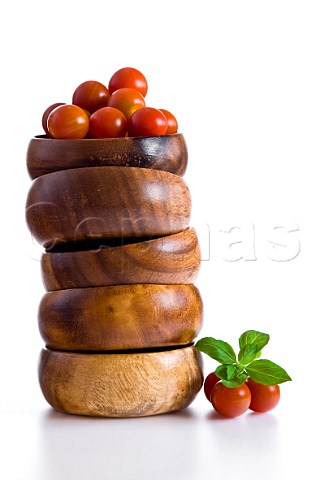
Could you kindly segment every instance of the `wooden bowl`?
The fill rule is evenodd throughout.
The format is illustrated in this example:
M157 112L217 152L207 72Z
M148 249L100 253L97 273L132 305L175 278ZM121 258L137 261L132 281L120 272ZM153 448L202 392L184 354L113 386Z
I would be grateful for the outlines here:
M137 417L160 414L179 410L188 406L193 400L201 388L203 380L201 355L193 346L173 350L145 353L89 354L42 350L39 363L39 381L44 396L49 404L58 411L73 414L108 417Z
M203 312L201 297L197 288L193 285L166 285L136 284L54 291L46 293L41 300L38 313L39 326L40 332L47 346L53 349L73 351L98 351L154 348L184 345L192 343L201 328Z
M68 252L44 253L41 259L42 278L45 287L48 291L72 288L91 287L136 283L141 284L187 284L195 282L200 266L200 250L197 236L195 230L190 228L179 233L147 241L119 246L102 248L95 250Z
M48 173L61 170L83 167L110 166L119 166L140 167L167 171L182 176L186 169L188 156L186 143L182 133L164 136L146 137L133 137L102 139L65 140L59 139L53 139L43 136L35 137L30 141L27 152L27 169L32 179Z
M168 172L150 169L119 167L89 167L60 171L41 176L34 180L28 195L26 207L26 220L32 234L38 242L48 249L65 242L69 243L109 238L140 237L160 236L176 233L187 228L189 224L191 206L190 193L184 181L178 176Z

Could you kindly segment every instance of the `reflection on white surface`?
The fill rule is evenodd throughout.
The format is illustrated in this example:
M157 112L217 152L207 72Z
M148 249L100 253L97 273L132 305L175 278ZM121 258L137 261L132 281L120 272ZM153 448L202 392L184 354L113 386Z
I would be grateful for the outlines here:
M39 426L39 455L40 461L39 478L48 480L68 478L87 479L99 479L110 478L114 479L167 478L180 478L181 468L181 462L183 458L183 471L195 472L200 468L198 455L194 447L200 440L199 425L194 421L194 415L190 409L176 414L166 415L136 419L96 419L81 417L70 417L49 411L42 415Z
M218 415L215 411L211 411L206 418L208 425L211 425L210 432L206 428L206 440L211 446L214 453L215 465L216 470L220 472L219 479L234 479L243 478L255 480L260 479L264 479L279 478L281 463L279 459L280 450L279 445L279 438L278 419L271 413L265 415L261 415L251 412L232 420L227 420Z
M261 480L273 478L282 478L281 469L278 418L273 415L246 414L236 419L225 419L212 412L209 405L201 409L189 408L181 412L150 417L127 419L103 419L64 415L49 409L33 414L15 416L15 424L8 418L12 435L10 448L11 458L7 458L6 472L11 471L12 476L5 476L11 480L100 480L107 479L118 480L164 479L168 480L189 479L212 479L212 475L220 480L243 479ZM14 457L15 452L19 452L19 461Z

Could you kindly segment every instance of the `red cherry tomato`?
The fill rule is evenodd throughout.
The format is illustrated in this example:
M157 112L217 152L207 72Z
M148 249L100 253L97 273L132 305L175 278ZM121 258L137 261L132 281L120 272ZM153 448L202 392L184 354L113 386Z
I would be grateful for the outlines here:
M167 120L165 116L161 111L154 108L149 107L145 107L138 110L129 118L128 123L128 132L129 136L152 136L165 135L167 128Z
M63 105L65 105L65 103L57 103L50 105L44 112L42 118L42 126L45 132L48 136L50 135L47 126L47 120L50 113L57 107Z
M121 110L128 120L135 111L145 106L145 101L143 97L137 90L130 88L122 88L115 91L110 97L108 104L108 106Z
M238 387L232 388L225 387L222 382L218 382L213 388L211 395L211 401L213 406L217 412L224 416L231 418L238 416L246 412L249 407L251 400L251 395L250 391L248 387L245 383Z
M166 116L167 120L167 129L166 134L173 134L177 133L178 129L178 125L177 121L175 117L172 113L167 110L163 109L158 109Z
M76 105L92 113L95 111L108 105L108 101L110 96L108 89L101 83L96 81L85 81L77 87L73 94L72 100L72 104Z
M271 410L276 407L279 402L280 398L280 389L279 385L267 386L253 381L250 377L246 382L249 389L251 393L251 402L249 408L256 412L266 412Z
M89 120L87 115L80 107L73 105L61 105L56 108L49 114L47 123L49 134L52 138L63 139L84 139L87 134L89 126Z
M121 69L114 73L109 82L108 88L111 94L118 89L125 88L132 88L137 90L142 96L146 95L148 87L146 79L142 73L136 69L130 67L126 67Z
M105 107L98 110L91 115L89 122L89 132L88 136L91 138L107 138L122 137L126 135L127 129L127 122L126 118L123 113L119 110L112 107Z
M220 379L216 376L214 372L211 372L206 378L204 384L204 391L207 399L211 402L211 393L214 386Z
M88 118L89 120L91 115L91 114L88 110L84 109L83 110L87 116Z

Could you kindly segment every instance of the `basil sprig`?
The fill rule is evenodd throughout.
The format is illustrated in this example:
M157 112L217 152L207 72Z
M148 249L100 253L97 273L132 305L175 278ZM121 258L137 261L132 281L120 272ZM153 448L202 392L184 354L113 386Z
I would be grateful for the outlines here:
M260 359L262 349L269 342L270 336L267 334L253 330L248 330L241 335L239 339L239 349L238 357L230 344L226 342L209 337L202 338L196 343L195 347L200 351L208 355L221 364L216 368L215 373L225 386L232 388L237 387L244 383L248 377L257 382L266 385L274 385L292 380L284 369L270 360Z

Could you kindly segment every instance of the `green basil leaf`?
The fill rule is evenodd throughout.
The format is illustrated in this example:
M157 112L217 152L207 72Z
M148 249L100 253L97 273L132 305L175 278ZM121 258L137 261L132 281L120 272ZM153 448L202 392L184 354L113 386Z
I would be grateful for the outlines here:
M229 380L224 380L223 378L222 382L226 387L230 388L234 388L238 387L244 383L248 377L249 376L245 373L242 373L240 374L234 378Z
M237 365L233 364L218 366L214 373L221 379L223 384L229 388L234 388L239 386L244 383L248 376L244 371L243 373L243 369Z
M239 339L239 343L240 349L242 349L248 344L255 344L257 347L257 353L262 350L263 347L269 342L270 336L267 334L258 331L252 330L248 330L241 335Z
M246 344L240 351L238 357L238 362L243 365L246 365L253 361L256 357L258 352L258 349L256 344Z
M287 381L291 381L290 377L284 369L276 364L268 360L263 359L259 359L254 361L247 366L246 369L247 374L256 382L266 385L274 385L282 383Z
M233 364L223 364L225 365L220 365L216 368L215 373L216 374L218 378L225 380L230 380L238 375L238 369L237 365Z
M217 361L223 364L231 364L236 362L236 355L232 347L227 343L221 340L218 340L211 337L206 337L201 339L196 343L195 347L202 352L208 355Z

